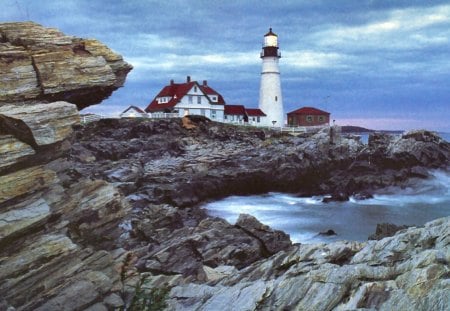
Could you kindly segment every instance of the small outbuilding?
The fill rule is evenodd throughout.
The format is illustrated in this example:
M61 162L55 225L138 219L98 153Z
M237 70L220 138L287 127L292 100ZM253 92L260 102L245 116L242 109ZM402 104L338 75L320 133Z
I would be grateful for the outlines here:
M227 123L241 123L248 122L248 117L246 112L246 108L242 105L225 105L224 110L224 122Z
M246 113L248 117L248 123L252 125L257 125L266 124L267 115L261 110L257 108L246 108Z
M324 126L329 125L330 119L330 113L316 108L310 107L303 107L287 114L288 120L288 126Z
M120 114L120 117L123 118L127 118L142 117L140 118L148 117L147 113L143 110L136 106L131 105Z

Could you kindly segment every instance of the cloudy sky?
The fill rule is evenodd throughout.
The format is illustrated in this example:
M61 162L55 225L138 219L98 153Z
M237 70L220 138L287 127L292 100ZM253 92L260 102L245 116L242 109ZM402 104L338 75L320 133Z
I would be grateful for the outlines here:
M196 81L208 80L209 85L222 94L228 104L240 104L257 108L258 101L261 61L259 57L263 36L270 26L278 34L281 54L280 67L285 113L304 106L313 106L330 112L338 125L352 124L377 129L402 129L423 128L450 132L450 1L412 0L333 0L259 1L175 0L155 1L133 0L1 0L0 21L33 20L45 26L58 28L66 34L99 39L121 55L135 67L128 76L126 84L100 105L89 107L87 111L108 114L120 112L132 104L144 108L171 78L180 83L189 75Z

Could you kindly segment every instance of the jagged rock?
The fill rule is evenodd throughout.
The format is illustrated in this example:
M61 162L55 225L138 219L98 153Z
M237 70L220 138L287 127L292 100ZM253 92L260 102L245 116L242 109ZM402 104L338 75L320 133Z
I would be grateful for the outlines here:
M326 236L333 236L338 234L332 229L327 229L329 230L319 232L319 235Z
M11 43L6 43L0 42L0 75L2 83L2 87L0 89L0 102L10 102L34 99L40 95L41 91L35 70L33 66L31 58L28 51L24 47L11 45ZM0 34L4 34L2 30L0 30Z
M282 250L288 249L292 244L289 235L281 231L273 229L267 226L262 224L254 217L250 215L246 214L240 214L237 221L235 225L256 238L261 242L265 250L271 255L278 252Z
M0 91L0 102L27 101L35 99L41 101L54 101L63 100L77 105L78 109L97 103L106 98L115 90L123 85L126 75L133 67L124 61L121 56L113 52L104 45L93 39L83 39L67 36L55 29L47 28L32 22L18 22L16 23L0 23L0 36L3 40L0 44L0 79L6 83Z
M30 155L34 155L35 153L34 149L29 145L19 140L12 135L0 135L0 169L7 167L16 163L21 162L25 158Z
M61 216L62 220L66 221L72 238L81 243L108 249L113 245L122 233L122 229L119 228L119 224L129 211L129 206L113 185L101 180L94 181L84 180L67 189L68 201L53 204L53 213Z
M15 172L7 175L1 176L0 181L0 204L4 202L20 196L47 188L57 181L55 172L46 169L42 166L37 166Z
M421 166L437 168L447 166L450 152L450 144L432 132L421 130L423 131L414 131L406 133L399 139L390 145L387 151L388 153L388 158L394 163L391 165L408 165L409 167L416 166Z
M0 245L4 239L9 238L14 235L23 234L24 232L33 230L38 226L42 226L51 215L50 208L45 200L41 199L21 207L17 206L9 207L9 211L0 214Z
M368 239L371 240L380 240L386 237L389 237L394 235L397 231L405 229L409 227L410 226L404 225L397 225L389 223L380 223L382 224L377 224L375 233L369 236Z
M75 105L65 102L54 102L50 104L30 104L25 106L9 105L0 105L0 120L2 131L12 135L31 146L36 148L40 146L52 144L60 141L68 137L72 132L72 126L80 121L79 115Z
M450 287L446 279L449 271L447 250L450 240L450 216L428 223L422 228L410 228L391 237L366 243L348 242L338 242L327 244L297 245L291 250L279 253L265 260L256 263L234 274L223 278L213 286L206 284L181 284L172 288L168 302L170 309L175 310L197 309L202 310L216 310L218 306L224 310L344 310L365 309L388 310L447 310L450 306L448 295Z

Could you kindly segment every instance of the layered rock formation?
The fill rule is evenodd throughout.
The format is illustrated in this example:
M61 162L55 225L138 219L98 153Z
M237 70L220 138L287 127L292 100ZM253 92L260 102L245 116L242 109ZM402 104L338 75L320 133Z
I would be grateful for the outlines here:
M2 84L0 91L0 102L8 103L15 102L42 101L51 102L62 100L76 104L79 109L98 103L109 95L124 83L127 73L131 70L132 66L123 61L122 57L111 50L97 40L78 38L66 35L56 29L49 29L32 22L23 22L19 23L0 23L0 80Z
M266 260L261 261L231 275L223 275L220 279L204 284L177 285L172 288L168 297L168 308L174 310L364 310L448 310L450 306L448 277L450 254L450 216L427 224L422 228L410 228L392 237L366 243L348 242L338 242L327 244L299 245L288 251L281 252ZM156 281L153 276L150 280Z
M128 255L118 246L117 241L123 231L118 227L130 207L118 190L105 181L82 178L64 185L57 175L55 167L61 169L59 159L69 151L72 127L80 122L78 110L108 96L115 89L123 84L126 74L132 68L122 58L97 41L80 39L67 36L58 31L29 22L0 24L0 261L0 310L81 310L102 302L101 306L119 307L124 304L121 298L122 287L121 268Z

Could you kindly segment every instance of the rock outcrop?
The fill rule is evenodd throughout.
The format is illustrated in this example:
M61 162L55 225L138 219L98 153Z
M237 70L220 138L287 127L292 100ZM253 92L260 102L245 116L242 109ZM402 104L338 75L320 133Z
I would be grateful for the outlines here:
M32 22L0 24L0 263L0 310L81 310L96 304L105 307L120 307L124 305L121 295L123 288L121 269L128 255L117 243L124 232L119 226L130 208L128 203L113 185L102 180L92 180L81 176L69 184L57 177L62 158L69 152L73 128L80 120L78 110L88 105L97 103L123 84L126 74L131 68L122 58L97 41L79 39L67 36L54 29L48 29Z
M22 22L20 23L0 23L0 79L2 83L0 90L0 103L25 102L34 101L43 102L66 101L77 105L79 110L90 105L98 103L124 84L127 73L133 68L127 63L120 56L98 41L93 39L83 39L65 35L56 29L47 28L32 22Z
M403 137L383 136L388 145L365 146L356 139L343 137L334 131L332 144L328 131L293 137L251 128L237 128L215 123L203 118L197 117L183 120L102 120L77 129L75 141L64 169L57 171L59 177L70 183L78 176L89 176L113 182L130 201L133 207L128 248L133 249L135 271L125 281L128 295L133 297L133 289L140 288L149 295L157 287L168 294L169 309L189 310L194 309L255 310L290 309L309 310L308 305L320 306L320 301L326 300L323 311L337 305L343 310L347 308L375 308L384 303L384 286L377 277L370 278L371 273L381 273L369 263L349 265L354 255L366 248L366 243L344 242L328 245L292 246L287 236L261 224L251 216L241 215L234 226L221 219L209 217L195 206L202 202L230 194L253 194L273 190L294 192L304 195L331 193L333 199L344 199L351 194L359 193L360 197L370 197L370 193L382 187L407 185L412 179L428 177L417 173L428 168L447 167L450 159L448 144L435 135L424 145L422 140L412 140L408 133ZM414 152L433 152L441 155L430 162L428 157L414 157L420 160L399 162L393 157L392 146L406 144L405 140L417 146ZM300 257L299 269L287 274L291 265L289 257ZM334 273L337 268L345 278L341 284L333 275L326 279L326 275ZM282 279L303 275L287 285ZM395 276L385 274L380 280L394 281ZM440 295L441 287L431 289L431 295ZM235 303L226 303L232 297L243 297ZM437 251L446 247L446 242L435 247ZM397 265L398 261L394 260L386 265ZM351 295L356 295L352 302L348 300ZM295 292L297 287L303 288L301 292ZM416 306L418 300L408 305ZM396 161L396 170L391 164ZM445 273L438 276L441 281Z
M433 140L428 141L416 140L408 134L398 138L382 135L392 143L385 145L364 145L358 140L337 135L335 130L334 142L330 144L330 135L327 129L318 133L295 137L268 132L253 128L236 128L197 118L195 128L185 129L179 120L112 120L104 120L89 124L76 132L78 139L72 147L70 168L74 175L88 175L102 178L115 183L126 195L133 194L136 201L158 204L165 203L180 207L191 206L204 201L234 194L254 194L275 191L296 193L300 195L332 194L327 200L348 200L348 196L370 197L372 191L384 187L405 185L413 178L424 178L428 177L427 168L447 167L450 159L450 144L433 134ZM408 158L416 160L400 160Z
M350 242L338 242L327 244L297 245L288 251L280 252L270 258L254 264L240 271L205 284L181 284L173 286L168 297L167 303L170 310L365 310L448 310L450 306L448 277L450 254L450 217L431 222L420 228L410 228L403 232L392 237L364 243ZM149 282L156 281L155 277L148 277Z

